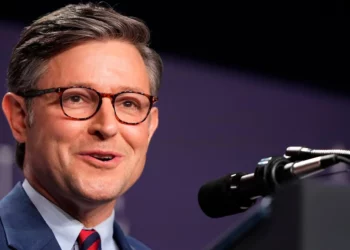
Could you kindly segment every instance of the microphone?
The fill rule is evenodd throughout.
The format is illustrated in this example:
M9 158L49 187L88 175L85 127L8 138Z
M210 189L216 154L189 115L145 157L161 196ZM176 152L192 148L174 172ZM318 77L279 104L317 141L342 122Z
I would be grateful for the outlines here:
M343 159L334 154L311 158L297 162L293 162L287 157L272 157L264 158L259 161L254 173L246 174L241 172L227 175L215 180L209 182L200 187L198 194L198 200L201 210L209 217L214 218L218 218L244 212L256 203L257 199L264 196L272 194L278 188L283 184L293 180L306 177L324 170L324 168L331 166Z

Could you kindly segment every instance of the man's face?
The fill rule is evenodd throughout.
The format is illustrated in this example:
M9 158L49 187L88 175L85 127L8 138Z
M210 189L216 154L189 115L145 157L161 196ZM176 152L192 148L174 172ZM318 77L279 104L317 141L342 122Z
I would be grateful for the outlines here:
M91 201L104 201L113 200L122 194L137 181L143 170L150 140L158 124L158 110L153 108L147 120L137 125L128 125L118 122L115 116L113 107L109 98L103 98L102 106L95 116L85 121L71 120L63 114L59 102L58 93L53 93L34 98L33 104L34 120L33 124L26 129L26 160L25 171L31 175L49 194L64 195L68 198L79 199ZM117 93L124 90L135 90L150 94L150 86L148 74L145 65L141 56L135 47L125 42L112 40L102 42L96 41L84 43L60 54L48 62L48 69L38 82L38 89L65 87L75 85L85 85L105 93ZM114 155L114 159L108 162L100 161L94 157L99 154Z

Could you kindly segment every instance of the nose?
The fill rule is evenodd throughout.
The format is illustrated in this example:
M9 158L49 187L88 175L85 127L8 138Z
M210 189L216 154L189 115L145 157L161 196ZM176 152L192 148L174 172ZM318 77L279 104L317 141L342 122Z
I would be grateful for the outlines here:
M91 124L89 128L89 133L95 135L96 135L102 139L106 139L115 136L118 132L119 121L116 118L114 109L110 98L102 98L102 103L99 110L98 111L91 119Z

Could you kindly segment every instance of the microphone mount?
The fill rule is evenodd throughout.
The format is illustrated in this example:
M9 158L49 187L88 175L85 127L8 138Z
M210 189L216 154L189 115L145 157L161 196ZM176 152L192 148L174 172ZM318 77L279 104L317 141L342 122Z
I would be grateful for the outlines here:
M350 159L350 150L342 149L312 149L307 147L299 146L291 146L287 148L285 152L285 156L293 160L303 160L318 156L333 154L338 156L336 157L344 157ZM344 162L348 159L343 159Z

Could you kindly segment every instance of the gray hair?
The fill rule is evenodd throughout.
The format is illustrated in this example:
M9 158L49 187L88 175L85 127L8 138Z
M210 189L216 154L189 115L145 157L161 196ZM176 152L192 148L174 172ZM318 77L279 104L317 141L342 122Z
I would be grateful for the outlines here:
M85 4L70 4L55 11L47 14L36 20L29 26L25 28L21 34L20 39L13 51L8 70L7 77L8 89L12 92L16 93L35 88L38 80L47 69L47 63L51 58L64 51L81 43L91 40L117 39L131 43L137 48L143 59L148 72L150 84L150 90L151 94L157 96L159 91L163 67L162 61L160 57L154 50L149 47L150 37L150 33L148 27L140 20L136 18L123 15L117 12L111 6L103 6L99 4L89 3ZM17 143L16 154L16 161L19 167L23 168L25 149L24 143ZM31 115L31 101L27 100L26 105Z

